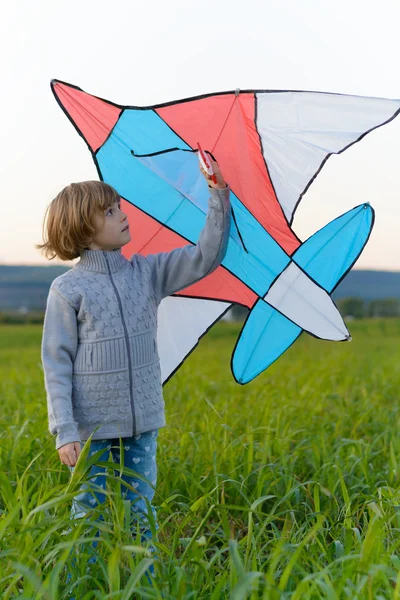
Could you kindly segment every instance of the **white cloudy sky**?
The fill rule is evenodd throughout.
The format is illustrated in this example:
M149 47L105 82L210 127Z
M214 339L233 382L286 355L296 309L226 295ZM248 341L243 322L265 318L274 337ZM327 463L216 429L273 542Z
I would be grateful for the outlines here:
M73 181L99 178L86 146L57 105L50 90L50 79L55 78L75 84L88 92L121 104L148 105L204 93L236 89L290 89L324 91L400 99L398 34L400 19L400 2L396 0L334 0L213 0L124 0L19 1L2 5L0 25L2 134L0 153L2 218L0 222L0 264L50 264L33 246L42 240L42 222L47 205L60 189ZM363 201L369 201L376 210L376 223L370 240L356 267L400 270L400 196L399 192L400 122L399 118L374 132L339 156L332 156L307 193L295 217L294 229L302 240L332 219Z

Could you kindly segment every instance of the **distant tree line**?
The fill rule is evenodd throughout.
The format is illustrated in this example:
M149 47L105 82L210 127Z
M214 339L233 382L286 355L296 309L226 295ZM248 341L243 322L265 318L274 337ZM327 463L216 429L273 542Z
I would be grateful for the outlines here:
M338 308L343 317L359 319L377 317L381 318L392 317L400 317L400 299L396 298L387 298L374 300L367 302L358 297L350 297L346 298L340 298L335 301ZM42 324L44 319L44 311L20 310L6 310L0 311L0 324ZM245 307L235 304L229 312L230 319L234 321L244 321L248 314L249 310Z
M396 298L387 298L374 300L367 302L357 297L349 297L347 298L342 298L337 300L336 303L343 317L363 318L370 317L378 317L382 318L389 317L400 317L400 299Z
M344 318L348 317L357 319L362 318L377 317L381 318L390 317L400 317L400 299L396 298L388 298L373 300L368 302L358 297L348 297L335 300L337 306L341 314ZM234 305L230 311L232 320L243 321L248 315L248 309L238 305Z
M0 311L0 324L43 324L44 318L44 311L19 311Z

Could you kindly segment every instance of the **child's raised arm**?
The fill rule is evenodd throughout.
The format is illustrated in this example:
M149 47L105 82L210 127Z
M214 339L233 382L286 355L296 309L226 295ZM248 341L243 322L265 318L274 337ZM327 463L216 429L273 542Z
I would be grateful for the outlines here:
M43 330L41 354L44 372L48 411L49 430L52 435L57 434L56 443L56 450L67 443L80 441L77 422L73 420L72 403L72 382L73 362L76 354L78 341L77 330L77 314L73 306L57 291L52 286L48 294Z
M208 211L205 225L200 234L199 239L196 245L189 245L166 252L149 255L145 257L151 268L153 287L159 300L191 285L202 279L211 273L221 264L226 252L229 236L231 213L229 196L230 192L224 181L216 163L211 161L217 178L217 184L212 184L206 173L201 169L202 173L209 181L209 188L210 194Z

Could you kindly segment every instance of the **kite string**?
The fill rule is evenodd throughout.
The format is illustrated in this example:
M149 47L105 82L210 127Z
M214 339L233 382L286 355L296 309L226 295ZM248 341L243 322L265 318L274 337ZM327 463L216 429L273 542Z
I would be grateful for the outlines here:
M234 99L231 106L227 116L223 125L217 139L214 144L212 148L211 153L213 153L216 146L223 132L231 113L235 102L238 97L238 95L235 95Z

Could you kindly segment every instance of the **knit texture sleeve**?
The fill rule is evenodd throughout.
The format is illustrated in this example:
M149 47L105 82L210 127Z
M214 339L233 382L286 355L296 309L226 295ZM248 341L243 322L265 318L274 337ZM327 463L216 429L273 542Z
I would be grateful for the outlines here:
M57 291L52 286L48 294L43 330L41 352L47 398L49 432L53 435L57 434L56 441L56 449L70 442L80 441L77 422L73 420L72 401L72 382L73 362L76 354L78 341L77 332L77 314L75 308Z
M150 266L153 286L159 301L166 297L191 285L202 279L211 273L221 264L226 252L229 237L231 213L228 187L221 189L210 188L210 196L206 221L196 245L189 245L166 252L147 255L145 258Z

